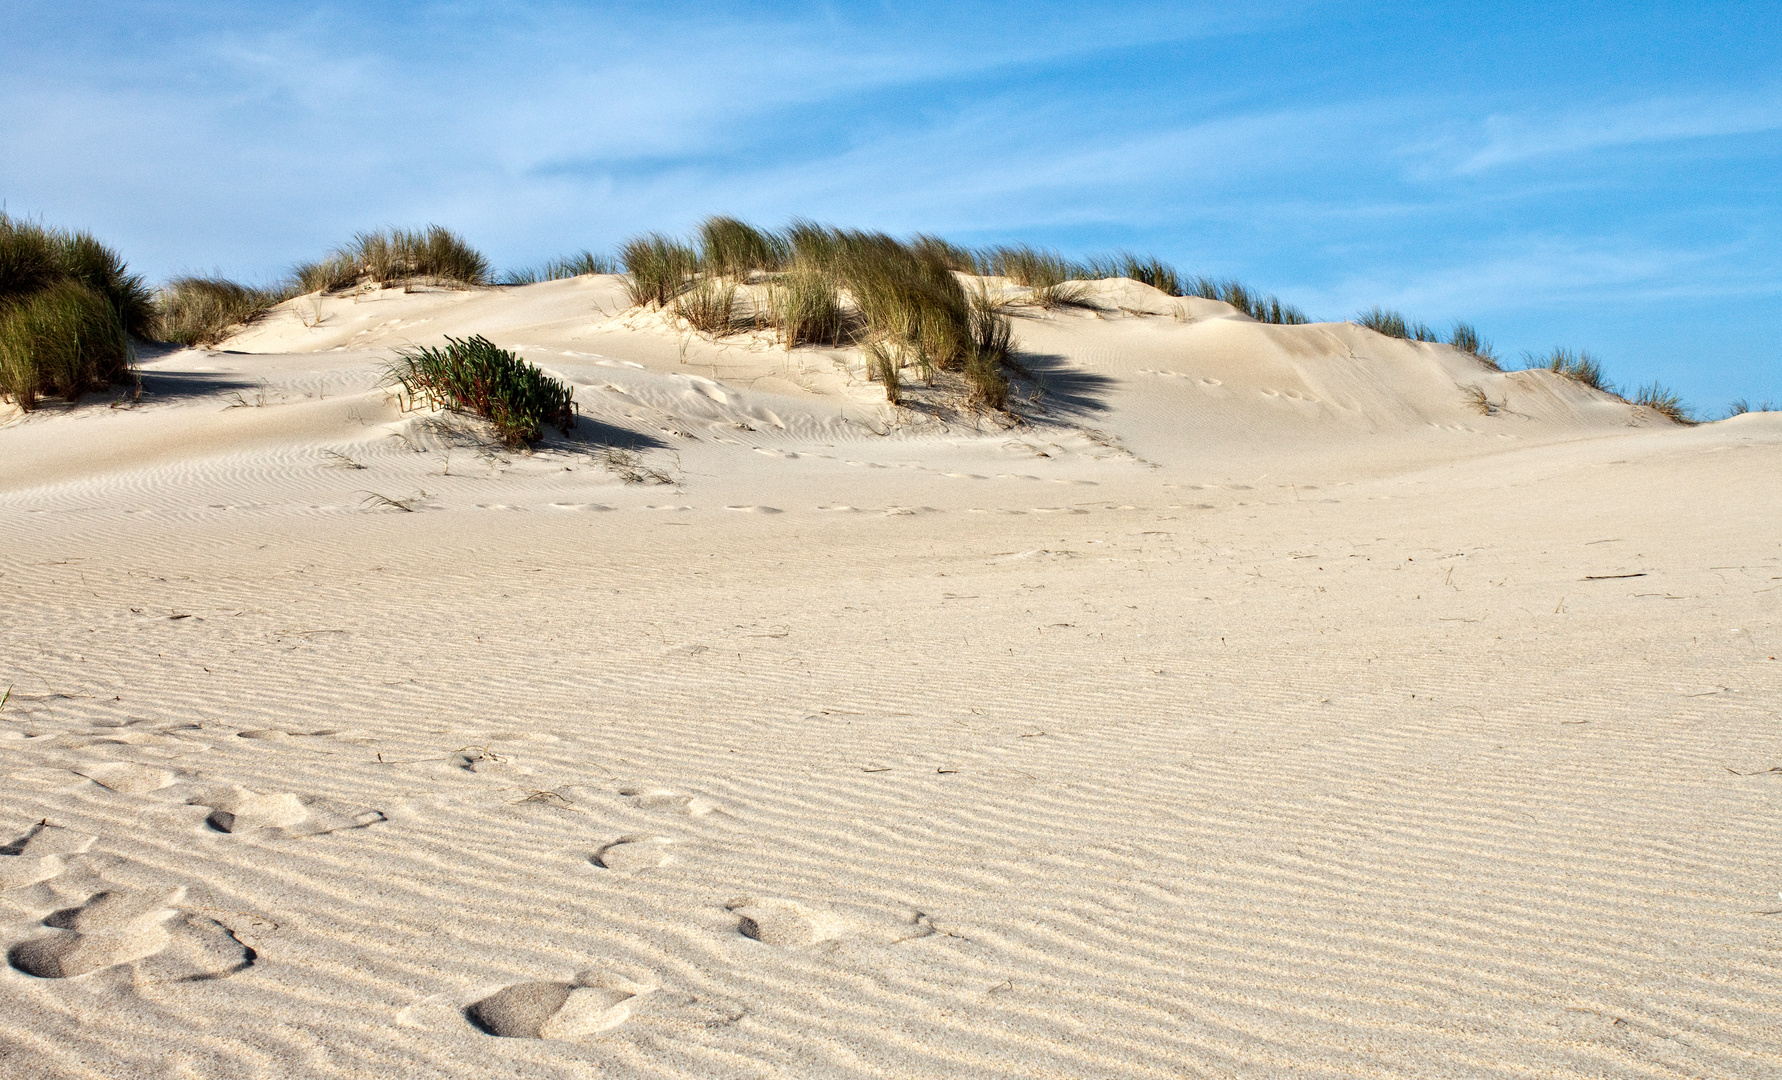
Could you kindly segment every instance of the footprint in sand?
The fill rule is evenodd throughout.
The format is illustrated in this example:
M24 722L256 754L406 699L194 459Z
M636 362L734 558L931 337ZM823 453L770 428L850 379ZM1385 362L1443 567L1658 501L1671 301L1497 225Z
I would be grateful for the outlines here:
M277 835L310 836L366 827L386 821L388 816L378 810L345 806L317 796L302 796L292 793L259 793L238 785L193 796L187 804L209 807L211 811L205 820L208 826L218 832L234 834L268 831Z
M636 806L643 809L672 811L695 817L703 817L714 812L722 813L721 808L712 800L699 796L694 796L666 789L621 788L617 794L631 799Z
M584 972L571 982L544 981L516 983L477 1001L463 1010L467 1019L482 1031L500 1037L519 1038L572 1039L610 1029L627 1020L636 999L651 992L654 987L607 972Z
M622 838L603 847L590 860L596 865L606 869L623 872L630 872L663 866L670 861L669 847L674 842L663 837L646 836L633 836Z
M109 790L124 794L144 794L172 785L176 775L170 770L133 762L104 762L79 766L72 771Z
M177 908L185 889L152 890L111 888L90 895L83 904L51 913L40 923L52 932L20 942L6 956L12 967L27 974L44 979L73 978L122 964L135 963L144 979L155 982L211 980L226 977L251 967L257 954L217 920Z
M63 856L84 853L95 842L95 837L58 826L39 823L24 836L0 848L0 891L32 885L60 874L64 868Z
M738 931L744 936L770 945L783 946L805 946L835 939L844 930L844 923L836 915L789 900L770 898L738 898L724 906L739 918Z

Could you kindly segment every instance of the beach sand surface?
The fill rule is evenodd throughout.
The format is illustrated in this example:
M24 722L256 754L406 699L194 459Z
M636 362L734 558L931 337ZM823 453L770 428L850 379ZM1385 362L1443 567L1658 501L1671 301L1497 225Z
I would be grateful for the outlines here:
M1782 741L1782 414L1686 427L1548 372L1495 372L1450 347L1388 339L1346 323L1280 327L1123 281L1088 285L1097 309L1017 309L1019 419L975 414L942 387L893 410L849 350L783 349L761 333L713 341L625 303L615 277L486 290L394 289L291 301L215 349L146 353L142 396L0 416L0 749L0 1073L8 1077L1761 1077L1782 1075ZM467 418L403 409L383 377L395 349L481 333L574 386L582 419L525 454L498 446Z

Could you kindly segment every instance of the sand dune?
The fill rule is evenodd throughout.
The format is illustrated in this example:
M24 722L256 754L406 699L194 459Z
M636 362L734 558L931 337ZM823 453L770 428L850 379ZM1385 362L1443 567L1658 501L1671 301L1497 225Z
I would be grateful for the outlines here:
M1172 298L1127 281L1094 285L1098 309L1023 314L1015 331L1046 393L1020 385L1021 421L973 416L934 399L894 411L852 355L741 336L714 343L622 306L615 278L583 278L493 291L394 290L289 302L218 349L148 356L141 403L44 410L0 425L0 726L0 1071L10 1077L1782 1076L1776 835L1782 418L1763 413L1690 429L1547 372L1493 373L1449 346L1400 342L1345 324L1262 326L1218 302ZM380 381L392 348L481 332L574 385L583 422L525 456L490 446L467 421L401 411Z

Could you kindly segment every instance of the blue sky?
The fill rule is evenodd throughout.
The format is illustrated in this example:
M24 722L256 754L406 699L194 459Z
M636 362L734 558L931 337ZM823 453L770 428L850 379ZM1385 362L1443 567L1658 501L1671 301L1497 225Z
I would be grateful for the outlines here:
M964 243L1022 240L1083 254L1121 247L1156 253L1188 271L1237 276L1327 319L1383 303L1440 327L1468 318L1509 358L1561 344L1593 349L1623 386L1659 378L1707 413L1736 397L1782 399L1782 5L1759 3L1500 5L1484 3L941 4L421 3L204 4L7 1L0 83L0 194L9 212L94 231L154 280L190 270L264 281L369 226L438 222L458 230L506 268L653 230L681 230L719 211L774 225L799 215L850 226L939 233Z

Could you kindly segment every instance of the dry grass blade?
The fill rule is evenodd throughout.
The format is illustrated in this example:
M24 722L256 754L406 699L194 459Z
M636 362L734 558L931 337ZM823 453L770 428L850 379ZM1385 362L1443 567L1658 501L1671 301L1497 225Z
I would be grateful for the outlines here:
M638 453L628 449L613 447L604 451L604 462L609 470L625 482L651 485L672 486L676 481L667 472L647 465Z
M366 492L366 498L361 501L361 506L370 509L392 509L409 513L415 512L413 503L427 496L427 492L421 491L401 499L394 499L375 492Z

